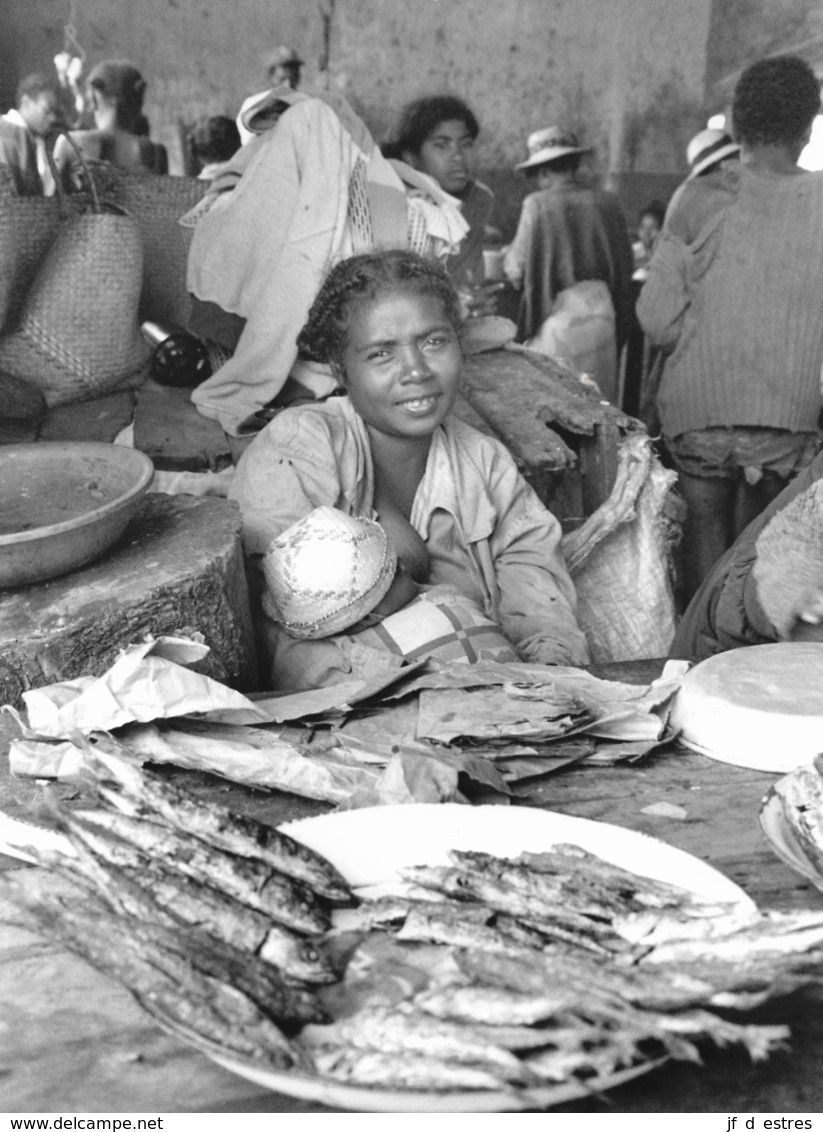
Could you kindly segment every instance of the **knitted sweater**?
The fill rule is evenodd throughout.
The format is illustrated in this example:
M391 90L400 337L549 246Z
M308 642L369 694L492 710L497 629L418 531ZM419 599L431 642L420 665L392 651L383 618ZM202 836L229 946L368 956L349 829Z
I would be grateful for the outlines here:
M736 198L739 186L740 164L735 161L725 168L714 169L700 176L684 181L675 191L667 207L663 228L682 239L684 243L691 243L697 239L706 223Z
M713 217L695 242L688 246L670 232L662 234L637 305L639 321L654 344L675 348L666 362L659 395L659 407L664 433L670 436L714 426L769 426L796 431L815 431L821 405L820 378L823 347L823 172L781 176L758 173L742 168L737 198Z

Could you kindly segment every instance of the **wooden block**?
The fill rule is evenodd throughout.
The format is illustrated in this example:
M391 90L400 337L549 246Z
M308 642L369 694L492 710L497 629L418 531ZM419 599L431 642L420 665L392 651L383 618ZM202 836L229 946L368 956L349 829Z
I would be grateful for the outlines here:
M191 389L164 386L149 378L138 392L135 419L134 446L151 457L157 469L167 471L219 471L233 462L229 440L219 424L201 414L191 401Z
M38 439L63 441L72 440L111 443L122 429L132 422L135 403L135 391L130 389L110 393L91 400L72 402L54 407L39 428Z
M546 383L528 361L517 353L504 349L467 357L464 364L462 394L477 413L487 421L522 466L527 467L536 475L561 471L574 465L576 458L569 446L540 416L540 407L546 403Z
M29 689L80 676L99 675L111 666L121 649L147 636L201 633L210 649L208 673L242 691L256 688L256 658L240 536L241 519L238 505L224 499L150 493L118 544L107 556L83 569L38 585L0 592L0 702L22 706L21 693Z

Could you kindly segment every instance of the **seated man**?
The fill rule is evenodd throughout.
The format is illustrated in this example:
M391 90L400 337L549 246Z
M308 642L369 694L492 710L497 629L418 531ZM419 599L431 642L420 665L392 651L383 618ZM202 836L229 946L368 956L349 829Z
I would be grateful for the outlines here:
M21 184L25 185L24 195L53 195L56 190L48 158L48 147L53 145L56 135L54 131L63 124L63 109L61 105L59 88L56 82L40 74L30 74L18 84L16 95L16 108L8 111L0 121L4 124L8 123L26 132L34 149L35 157L35 175L30 178L27 169L29 158L26 153L21 170ZM16 137L5 130L5 124L3 130L5 137Z
M406 106L401 115L395 140L384 148L387 156L396 157L433 178L443 190L458 199L469 230L458 251L447 260L445 266L458 291L468 296L466 301L474 313L494 313L493 287L483 288L484 278L483 249L487 226L494 206L494 196L490 189L472 177L472 154L479 131L478 119L464 101L452 96L439 95L420 98Z
M823 476L823 453L820 453L781 493L764 511L747 526L730 549L718 560L690 603L681 621L670 650L670 656L698 661L716 653L743 646L773 642L792 634L792 639L800 639L801 626L776 625L765 608L757 578L761 531L764 538L773 518L779 518L792 501L806 494ZM782 560L781 574L783 586L794 592L793 568L788 553ZM774 567L767 571L766 592L773 592ZM796 620L811 615L809 610L799 610ZM773 543L770 535L766 545Z

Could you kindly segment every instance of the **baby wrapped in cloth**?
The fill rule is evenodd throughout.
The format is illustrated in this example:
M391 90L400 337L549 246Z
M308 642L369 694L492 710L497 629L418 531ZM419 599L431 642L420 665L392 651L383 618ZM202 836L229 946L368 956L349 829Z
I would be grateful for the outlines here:
M414 583L399 564L384 528L375 520L346 514L331 507L321 505L272 541L262 563L266 587L261 598L266 612L285 632L305 643L305 650L292 649L289 661L301 669L301 651L305 657L305 670L290 673L290 684L304 688L312 686L310 675L313 668L312 646L317 643L336 644L350 655L353 670L344 678L363 677L427 657L466 663L482 660L515 661L518 657L499 626L485 616L476 603L449 585L423 587Z

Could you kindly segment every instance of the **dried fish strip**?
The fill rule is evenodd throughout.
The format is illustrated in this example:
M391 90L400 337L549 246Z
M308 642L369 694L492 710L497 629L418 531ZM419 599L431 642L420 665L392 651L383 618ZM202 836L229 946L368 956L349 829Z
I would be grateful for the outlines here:
M156 903L147 893L135 885L109 874L110 887L103 897L127 895L123 901L129 909L125 916L114 900L108 904L93 898L91 905L101 922L118 938L123 934L123 921L130 925L129 947L151 954L154 947L164 955L167 966L174 966L174 956L184 977L186 965L192 964L203 974L226 982L252 997L255 1002L266 1002L280 1021L296 1023L320 1019L324 1014L313 994L296 985L285 982L274 967L254 956L217 940L198 928L178 922L172 924L167 915L158 920ZM76 910L69 906L64 917L70 922Z
M303 884L275 871L266 863L215 850L196 838L177 830L117 812L91 811L84 814L83 821L123 839L142 851L168 863L196 880L216 886L243 903L267 913L273 920L299 933L317 934L326 930L330 924L329 912L316 895Z
M423 907L412 905L396 936L399 941L439 943L460 948L474 948L504 954L508 956L524 945L515 941L513 935L488 922L495 919L494 912L486 912L485 923L466 917L457 906L447 906L445 912L442 905ZM532 933L532 939L541 939L538 933Z
M456 985L431 989L415 996L413 1003L417 1008L438 1018L455 1021L496 1025L535 1025L573 1008L577 1001L577 993L564 987L544 987L540 993L522 993L495 986L474 985L468 986Z
M95 773L114 779L120 788L137 802L160 815L170 825L227 852L265 862L281 874L300 881L332 903L351 903L351 888L341 875L324 857L285 834L249 816L238 814L224 807L203 801L174 784L142 771L126 759L97 748L87 759Z
M626 908L625 900L630 898L643 906L652 908L681 907L696 903L702 906L706 903L700 900L691 892L669 883L642 876L605 860L577 845L557 844L550 850L537 853L523 853L515 861L538 873L553 873L563 877L568 888L573 888L579 884L592 885L597 883L608 887L607 891L623 894L624 902L621 907Z
M492 1090L499 1091L507 1089L506 1083L498 1076L483 1067L400 1053L383 1053L347 1048L317 1050L314 1060L316 1071L323 1076L347 1083L408 1091L443 1092Z
M764 1057L787 1037L787 1028L763 1026L747 1027L724 1021L708 1011L693 1008L696 1002L705 1002L707 987L689 986L680 997L670 994L667 1010L654 1009L649 1005L648 984L656 980L645 980L647 1005L638 1005L642 996L629 974L621 973L618 977L605 965L598 967L571 955L557 957L557 962L539 956L513 957L504 964L491 964L489 956L476 953L459 953L456 957L460 967L468 975L498 989L514 994L540 996L549 986L562 985L571 996L572 1005L559 1010L552 1018L561 1028L543 1027L546 1044L558 1044L558 1037L562 1036L561 1048L568 1049L577 1032L581 1043L599 1041L612 1032L634 1041L637 1048L629 1061L639 1055L641 1044L654 1038L671 1057L700 1061L698 1050L688 1038L710 1038L716 1045L743 1044L754 1060ZM662 992L667 980L665 976L657 981ZM585 1036L580 1023L590 1032Z
M402 876L423 887L429 887L462 900L475 900L488 907L506 914L551 937L600 954L608 954L611 949L619 950L625 945L609 925L568 909L557 903L551 903L527 891L520 891L503 881L487 875L483 872L437 866L421 866L402 871Z
M758 921L718 938L673 940L654 948L644 959L645 964L671 964L699 962L711 969L711 964L752 964L758 960L767 958L805 961L809 964L823 960L823 918L819 912L807 911L790 913L771 913L761 916Z
M637 1050L633 1044L602 1042L592 1047L583 1047L576 1045L566 1049L562 1044L530 1055L525 1060L528 1070L545 1081L561 1084L576 1076L583 1078L605 1076L613 1074L622 1068L630 1066L638 1061Z
M133 918L108 915L85 898L72 902L26 893L10 879L2 879L4 894L27 915L35 930L51 938L56 938L100 970L123 983L139 1000L212 1042L282 1070L306 1065L305 1053L285 1036L271 1016L241 991L198 969L175 949L167 951L157 934L147 948L135 929L140 923Z
M485 1067L507 1080L522 1081L525 1076L522 1062L509 1051L495 1045L472 1028L441 1020L415 1010L402 1007L398 1010L376 1006L364 1008L353 1015L326 1026L311 1025L304 1028L300 1039L312 1049L334 1046L376 1051L388 1054L401 1054L405 1051L416 1055Z
M67 817L72 839L85 872L92 871L98 889L125 912L137 914L127 895L136 888L150 897L159 907L156 915L161 917L162 911L175 923L183 922L200 927L219 939L241 950L247 950L279 968L285 977L302 982L322 984L335 981L336 976L322 954L309 939L273 922L268 915L248 906L219 890L176 872L134 847L99 834L83 823Z

